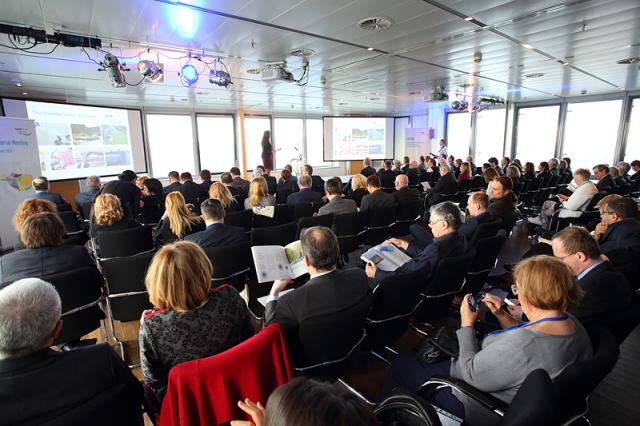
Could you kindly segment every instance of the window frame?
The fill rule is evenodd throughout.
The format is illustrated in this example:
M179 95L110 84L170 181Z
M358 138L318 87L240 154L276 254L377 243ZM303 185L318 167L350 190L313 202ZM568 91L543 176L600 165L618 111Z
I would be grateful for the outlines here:
M144 111L144 125L148 139L144 142L147 146L148 160L148 173L151 177L155 177L157 179L166 179L166 176L161 177L155 176L155 171L153 170L152 149L150 139L150 133L148 127L148 122L147 117L150 115L179 116L187 116L191 118L192 137L193 153L194 155L193 160L195 169L194 172L199 173L200 168L197 141L196 142L197 134L197 129L195 115L191 112L163 111Z
M235 114L229 113L219 113L199 112L195 112L194 120L196 128L195 139L197 149L196 154L197 165L200 171L202 168L202 162L200 150L200 142L198 128L198 116L211 117L231 117L233 121L233 127L234 157L233 164L237 165L239 160L238 151L238 141L236 128L237 128L236 118ZM223 173L229 170L215 171L211 170L211 175L219 174Z

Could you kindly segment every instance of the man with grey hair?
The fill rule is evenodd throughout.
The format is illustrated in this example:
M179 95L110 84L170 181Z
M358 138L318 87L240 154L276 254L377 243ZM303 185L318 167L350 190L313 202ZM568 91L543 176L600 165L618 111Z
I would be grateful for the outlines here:
M294 333L298 326L308 318L329 317L341 311L357 306L362 306L363 311L368 309L371 301L367 277L360 268L350 268L336 269L339 256L339 248L337 238L329 228L317 226L304 230L301 235L301 245L305 264L310 275L310 280L300 287L282 296L279 295L285 287L292 282L290 279L274 281L265 310L265 325L274 322L280 324L286 332Z
M128 409L132 416L139 415L142 398L142 388L129 369L107 344L93 345L66 352L58 352L50 349L63 327L61 316L61 301L56 289L50 284L37 278L26 278L15 282L0 290L0 405L3 409L2 414L3 424L38 424L47 423L115 386L124 385L125 396L122 400L129 401L128 407L113 407L118 411Z
M298 178L298 183L300 190L288 195L287 200L287 205L292 206L303 203L322 203L322 195L318 192L312 190L312 175L303 175Z
M548 162L549 166L549 171L554 175L559 175L559 167L558 169L559 163L559 159L555 158L551 158Z
M434 238L432 243L427 246L422 250L414 244L397 238L387 240L405 251L412 259L394 271L384 271L380 269L372 262L368 262L365 269L367 277L375 279L378 284L385 278L392 275L410 273L428 266L428 275L432 274L437 264L442 258L460 255L467 251L467 245L464 237L459 234L458 230L462 223L462 214L459 208L451 202L442 202L431 207L429 224Z
M631 169L631 167L629 163L624 161L620 161L616 166L618 169L621 177L628 183L632 182L631 181L630 177L629 172Z
M36 177L33 181L33 187L35 190L35 194L33 198L40 199L44 199L52 202L57 205L68 205L68 204L61 194L49 192L50 188L49 182L47 178L43 176L39 176L41 177Z
M188 235L184 239L195 243L204 248L236 245L248 242L244 228L231 225L224 224L225 211L224 207L220 201L216 199L207 199L201 203L201 210L206 226L205 230Z
M372 166L372 162L370 158L369 157L365 157L363 161L363 168L360 172L363 176L368 177L372 175L376 175L376 170Z
M101 188L102 184L99 176L92 175L94 176L88 176L86 179L87 190L79 193L74 198L78 211L82 211L82 206L87 203L92 203L96 195Z
M350 213L354 213L358 211L357 203L352 199L342 198L341 184L338 178L332 178L325 181L325 189L326 197L329 201L328 203L319 209L317 215L333 214L336 215Z

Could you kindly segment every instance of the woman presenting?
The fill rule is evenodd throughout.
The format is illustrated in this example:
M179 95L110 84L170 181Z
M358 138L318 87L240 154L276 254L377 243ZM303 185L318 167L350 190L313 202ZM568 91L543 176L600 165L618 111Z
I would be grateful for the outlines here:
M273 169L273 156L274 150L271 141L271 134L269 130L265 130L263 136L261 143L262 149L262 159L263 165L267 174Z

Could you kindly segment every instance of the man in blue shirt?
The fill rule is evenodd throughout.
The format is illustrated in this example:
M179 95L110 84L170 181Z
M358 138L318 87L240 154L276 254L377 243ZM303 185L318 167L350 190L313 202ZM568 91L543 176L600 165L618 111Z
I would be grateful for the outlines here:
M87 203L91 203L102 186L101 181L99 176L88 176L86 179L87 190L79 193L74 198L78 211L82 211L82 206Z

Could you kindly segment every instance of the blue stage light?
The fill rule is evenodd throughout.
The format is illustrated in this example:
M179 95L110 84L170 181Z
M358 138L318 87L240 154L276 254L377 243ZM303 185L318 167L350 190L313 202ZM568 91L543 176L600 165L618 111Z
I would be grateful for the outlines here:
M196 83L199 77L198 71L194 65L190 64L186 64L181 68L180 76L184 84L190 86Z

